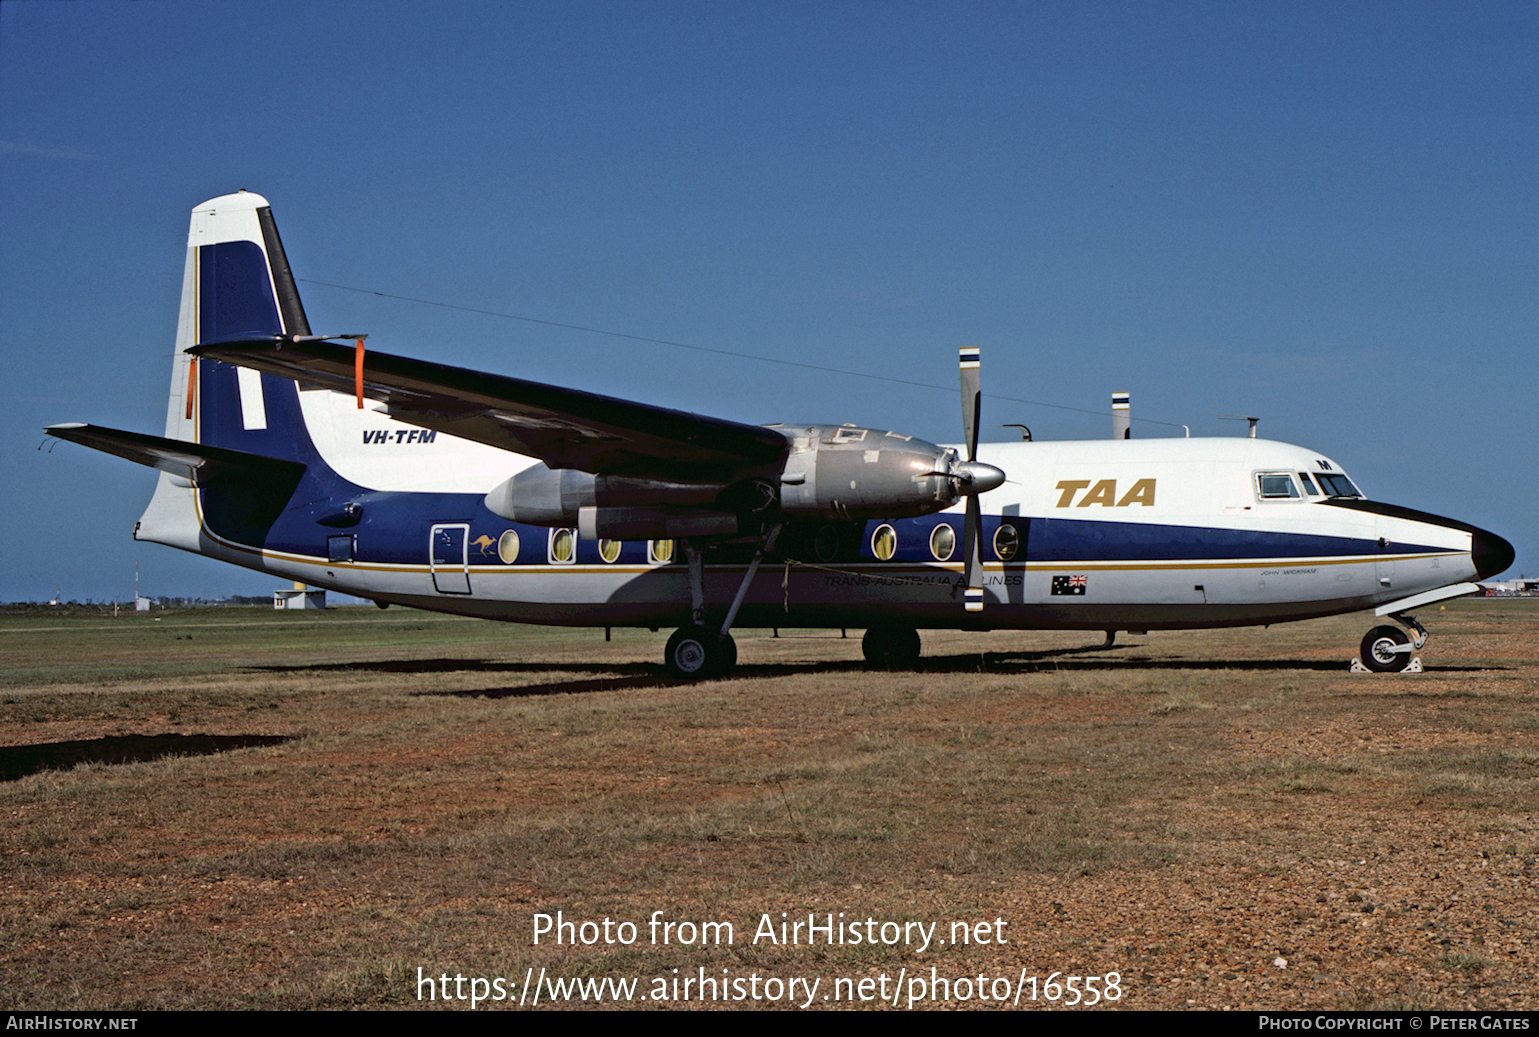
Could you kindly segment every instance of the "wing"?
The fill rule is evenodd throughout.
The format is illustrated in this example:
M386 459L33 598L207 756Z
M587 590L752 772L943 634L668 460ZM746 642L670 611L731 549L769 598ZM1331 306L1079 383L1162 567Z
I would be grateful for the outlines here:
M361 394L385 404L385 412L399 420L545 461L549 468L650 477L727 478L783 460L789 443L778 431L534 382L369 351L364 355ZM286 335L243 336L200 344L189 353L293 379L303 386L324 388L351 395L355 392L356 348L330 341L297 339Z

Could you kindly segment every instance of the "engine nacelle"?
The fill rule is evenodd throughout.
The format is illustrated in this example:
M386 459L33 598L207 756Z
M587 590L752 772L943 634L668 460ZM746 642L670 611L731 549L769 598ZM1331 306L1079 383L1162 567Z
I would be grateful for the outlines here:
M956 450L899 434L850 426L773 426L787 438L789 450L782 469L740 473L724 481L691 482L589 473L537 465L516 475L487 494L484 504L495 514L515 522L552 527L577 527L584 538L630 539L730 536L755 532L765 520L813 518L851 520L918 517L944 510L965 495L982 493L1003 483L1005 473L990 465L961 461Z
M489 511L514 522L551 527L576 527L583 539L651 539L738 535L740 523L736 512L719 506L719 498L733 499L743 494L732 494L721 483L690 483L592 474L571 469L553 470L541 464L519 473L490 492L484 500ZM772 503L765 491L759 494L766 503Z
M960 498L960 487L952 472L958 462L956 451L912 437L851 426L817 425L781 428L793 445L780 480L780 511L788 517L819 517L832 519L903 518L920 516L943 510Z

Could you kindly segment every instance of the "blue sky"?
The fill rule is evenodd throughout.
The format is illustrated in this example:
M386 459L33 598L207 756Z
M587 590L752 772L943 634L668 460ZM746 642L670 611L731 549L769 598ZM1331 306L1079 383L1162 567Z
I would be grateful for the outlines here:
M0 1L0 346L5 359L1 600L129 597L136 559L148 594L267 594L275 580L130 539L155 478L152 471L68 444L37 451L43 424L75 420L156 433L162 431L188 212L198 201L245 187L269 198L300 279L938 386L934 390L300 284L316 329L370 332L370 347L746 421L850 421L952 443L959 437L955 348L983 347L986 426L1022 421L1043 439L1108 437L1110 392L1132 391L1135 436L1243 434L1216 414L1260 414L1263 436L1309 446L1340 461L1371 496L1474 522L1513 541L1520 571L1536 572L1534 342L1539 325L1539 5L1532 3L740 3L54 2Z

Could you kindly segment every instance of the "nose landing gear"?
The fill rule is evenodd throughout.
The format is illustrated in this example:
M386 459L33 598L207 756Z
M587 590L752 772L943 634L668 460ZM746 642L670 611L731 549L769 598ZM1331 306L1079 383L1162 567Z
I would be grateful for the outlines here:
M1407 628L1409 634L1395 627L1386 625L1375 627L1366 634L1360 645L1360 662L1354 659L1351 669L1355 672L1422 672L1420 658L1413 658L1412 653L1421 649L1429 636L1428 632L1414 617L1404 613L1395 613L1392 617Z

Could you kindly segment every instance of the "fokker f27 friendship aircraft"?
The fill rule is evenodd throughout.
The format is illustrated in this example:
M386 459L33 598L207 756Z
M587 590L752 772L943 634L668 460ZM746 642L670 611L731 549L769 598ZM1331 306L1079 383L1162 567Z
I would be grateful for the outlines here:
M77 424L53 425L47 433L160 469L159 483L134 537L388 604L509 621L580 626L678 627L666 646L665 664L681 677L719 675L736 664L732 627L863 627L866 658L897 665L919 657L919 629L1073 629L1115 631L1257 625L1371 609L1408 627L1376 626L1361 643L1362 663L1376 671L1402 670L1427 633L1406 611L1478 590L1473 581L1506 570L1515 554L1503 538L1461 522L1367 499L1335 462L1313 450L1250 438L993 444L978 448L978 350L960 351L964 447L943 447L904 435L846 425L749 425L365 350L362 337L312 335L266 199L243 191L193 209L164 437Z

